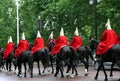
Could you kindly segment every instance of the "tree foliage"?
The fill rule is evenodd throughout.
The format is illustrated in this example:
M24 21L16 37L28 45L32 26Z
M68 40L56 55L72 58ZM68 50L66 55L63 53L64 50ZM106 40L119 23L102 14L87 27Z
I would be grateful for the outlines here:
M94 36L94 9L93 5L91 5L89 4L89 0L20 0L19 3L20 4L19 6L20 34L20 38L22 32L25 32L26 39L30 42L34 42L38 29L39 31L38 20L38 16L40 16L42 21L41 34L43 38L44 36L46 43L51 32L52 31L54 31L54 38L56 38L60 35L59 34L61 27L63 27L65 32L65 34L68 38L69 41L71 41L71 39L75 30L76 27L78 27L80 36L82 37L84 45L88 45L89 43L89 38L90 36ZM17 35L16 28L16 7L15 0L1 0L0 3L1 4L0 7L0 40L1 44L0 45L2 47L4 47L10 35L11 35L15 44L16 44L16 33ZM112 19L111 20L111 25L114 30L118 33L120 32L119 30L120 16L120 1L118 0L102 0L99 4L98 2L96 6L97 10L97 21L98 39L100 39L102 33L105 28L105 24L108 18Z

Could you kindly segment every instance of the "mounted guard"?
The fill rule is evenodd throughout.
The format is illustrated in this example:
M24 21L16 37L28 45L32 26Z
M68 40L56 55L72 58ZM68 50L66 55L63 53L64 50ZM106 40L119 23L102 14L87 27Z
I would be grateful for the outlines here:
M40 33L38 29L37 37L35 41L31 51L32 51L33 54L37 51L43 48L44 48L44 38L42 38Z
M56 41L53 37L53 31L52 31L49 37L48 44L47 42L47 47L49 50L50 53L52 51L52 47L53 47Z
M17 48L14 55L16 58L20 56L23 51L28 50L29 50L29 44L27 40L26 41L24 33L23 31L22 36L21 40L20 40Z
M9 37L8 42L4 50L3 58L5 59L6 67L7 70L11 71L11 64L14 57L14 43L12 41L12 37L10 35L10 39Z
M56 40L56 42L52 49L52 54L58 54L60 52L61 48L68 45L68 41L66 36L64 36L64 32L63 28L61 28L60 35Z
M79 35L77 26L76 29L74 33L74 37L73 37L71 42L70 43L70 47L71 45L74 49L76 51L78 47L82 46L83 45L82 40L82 39Z
M113 47L114 44L116 44L117 38L116 39L117 36L114 30L111 28L110 24L110 20L109 18L106 25L104 25L108 28L105 30L104 31L100 40L100 44L99 42L96 52L97 55L105 54L109 49Z
M10 53L14 51L14 42L13 44L12 39L11 35L9 39L8 40L8 44L7 42L6 46L4 50L4 53L3 58L6 59L8 57Z

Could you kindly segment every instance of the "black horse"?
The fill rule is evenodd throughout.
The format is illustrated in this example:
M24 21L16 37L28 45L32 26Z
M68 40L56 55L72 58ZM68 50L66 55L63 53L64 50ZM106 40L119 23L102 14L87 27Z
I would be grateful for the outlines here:
M62 79L64 76L63 72L64 62L66 66L68 66L67 72L70 70L68 69L74 68L74 70L76 65L77 67L77 62L76 58L77 60L77 55L72 47L68 46L63 46L65 47L62 47L60 51L57 55L56 62L56 72L54 76L57 77L57 76L60 70Z
M84 64L85 68L85 76L89 75L88 74L89 62L89 55L93 61L92 53L91 49L89 47L85 46L81 46L79 47L78 47L76 51L78 58L78 60L82 61L80 62Z
M115 64L116 63L120 68L120 45L117 44L113 45L112 49L111 47L105 54L104 54L96 56L97 58L98 56L98 61L100 64L98 67L96 76L95 77L96 80L98 78L98 74L102 66L103 70L103 71L105 75L105 81L108 81L108 79L103 63L106 62L112 62L110 74L110 76L113 76L112 71L113 71L113 67ZM91 47L94 47L97 43L93 40L91 40L90 43ZM96 47L97 47L97 46L96 45Z
M37 51L33 54L34 62L37 62L38 69L39 75L41 74L40 65L39 66L39 61L41 61L41 63L42 63L44 68L43 73L44 73L47 68L48 66L49 68L49 53L47 48L43 48ZM31 48L29 49L32 49L33 45L30 45Z
M90 41L90 49L92 50L93 60L94 58L93 64L96 70L97 69L98 69L99 64L96 56L96 49L99 43L98 40L94 39L96 38L91 38Z
M11 68L13 62L14 56L14 52L15 48L12 52L9 53L6 59L3 59L4 53L4 48L2 48L0 52L1 56L1 57L3 60L2 61L2 65L6 64L4 65L6 65L6 70L11 71L12 71ZM15 68L16 70L16 66L14 66ZM13 65L14 65L14 64L13 63Z
M3 69L5 69L4 64L4 60L2 56L1 55L0 53L0 71Z
M0 71L3 69L5 69L4 65L5 63L5 59L4 61L3 56L4 48L1 48L0 53Z
M47 47L49 51L49 53L50 65L52 68L52 72L50 73L54 73L53 63L54 63L56 58L55 55L51 54L52 49L55 44L54 42L49 42L47 45Z
M5 60L6 65L6 69L9 71L12 71L11 68L14 57L14 52L10 52L8 56Z
M92 52L90 48L86 46L82 46L78 47L75 53L76 53L77 57L76 56L77 62L76 61L72 61L77 63L75 64L78 64L80 60L81 62L82 63L83 63L85 67L85 76L89 75L88 74L89 64L89 55L93 61L93 59ZM72 65L68 65L67 74L69 72L72 67L72 73L71 77L75 76L74 75L74 71L75 71L75 75L78 75L76 68L76 66ZM75 63L70 63L73 64Z
M24 72L24 77L26 77L26 74L27 68L26 64L28 64L29 70L29 72L31 76L29 77L33 77L33 53L32 55L31 51L24 51L20 54L21 55L17 57L17 61L18 71L18 76L21 77L21 73L22 63L24 64L25 74Z

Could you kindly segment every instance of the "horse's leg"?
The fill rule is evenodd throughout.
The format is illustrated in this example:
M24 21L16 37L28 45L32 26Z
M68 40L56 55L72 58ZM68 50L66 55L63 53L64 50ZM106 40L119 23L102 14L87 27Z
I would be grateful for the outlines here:
M23 63L19 62L18 65L18 76L21 77L22 77L21 72L21 67L22 65L21 64Z
M61 76L62 79L64 76L63 72L63 68L60 68Z
M74 77L75 66L74 68L74 66L70 66L72 67L71 71L72 70L71 76L69 77Z
M103 81L108 81L107 75L104 67L103 62L102 65L103 71L105 75L105 80Z
M41 74L39 62L38 60L37 62L39 74L40 76Z
M87 63L89 63L89 56L87 54L85 58Z
M6 59L6 68L8 71L8 61Z
M67 69L66 74L67 78L70 74L69 71L70 73L71 68L70 64L67 64Z
M14 65L14 73L16 74L17 65L12 64Z
M54 73L53 62L53 58L51 57L54 57L50 55L50 60L52 71L51 73Z
M32 79L33 75L33 63L30 63L29 66L31 73L30 71L31 77Z
M12 62L14 67L14 73L16 73L17 65L17 59L13 58Z
M101 62L97 70L97 72L95 78L96 79L98 79L98 75L102 65L102 62Z
M50 73L54 73L53 62L53 58L51 62L52 72Z
M55 77L57 77L58 74L60 69L60 65L58 64L60 64L58 60L56 60L56 72L54 76Z
M30 57L28 63L29 68L28 72L29 72L31 76L30 76L32 79L33 75L33 57Z
M42 72L43 73L45 73L46 69L46 66L44 65L45 63L42 59L41 61L43 65L43 69L44 68Z
M25 70L24 77L26 77L26 72L27 68L26 67L26 63L24 63L24 68Z
M9 63L9 71L13 71L11 69L11 60Z
M113 68L115 64L115 60L114 62L112 62L110 73L110 77L114 76L113 75Z
M72 68L72 75L73 73L76 77L78 74L78 73L75 65L73 65ZM75 75L74 73L75 70Z
M78 74L77 70L78 69L74 68L75 72L76 77Z
M54 76L55 77L57 77L58 72L59 74L59 69L61 69L57 66L59 65L56 65L56 72Z
M85 68L85 76L89 75L88 74L88 66L89 68L87 61L86 63L83 59L82 62L84 64Z

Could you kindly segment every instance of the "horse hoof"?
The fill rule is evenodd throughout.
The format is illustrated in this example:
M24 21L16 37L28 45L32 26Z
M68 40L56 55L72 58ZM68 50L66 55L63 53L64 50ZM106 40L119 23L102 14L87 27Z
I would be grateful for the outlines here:
M33 78L33 76L29 77L32 78Z
M66 77L69 77L69 75L66 75Z
M97 80L97 77L93 78L96 80Z
M75 76L78 76L78 74L75 74Z
M64 75L62 75L61 78L64 78Z
M52 71L51 73L53 74L55 72Z
M55 74L54 77L57 77L57 74Z
M110 77L113 77L113 75L110 75Z
M108 81L107 77L104 81Z
M19 75L19 78L22 78L22 75Z
M87 76L89 74L87 73L84 75Z
M46 73L44 71L41 73Z
M41 73L37 74L40 75L41 75Z
M75 76L73 75L69 76L72 78Z

